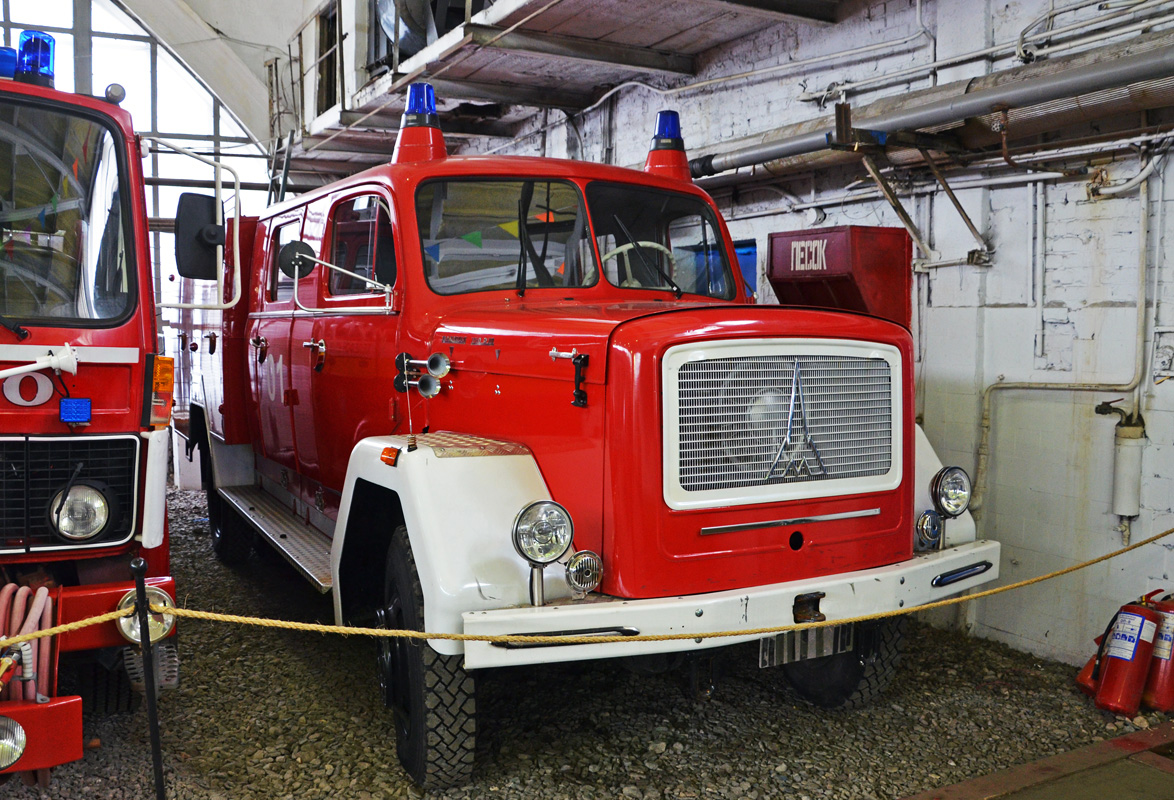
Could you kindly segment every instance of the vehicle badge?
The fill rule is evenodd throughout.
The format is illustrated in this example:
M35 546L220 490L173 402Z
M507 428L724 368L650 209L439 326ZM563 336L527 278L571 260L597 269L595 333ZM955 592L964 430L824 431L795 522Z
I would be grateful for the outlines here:
M789 407L784 433L775 457L763 480L768 482L775 474L781 463L782 468L778 476L785 479L791 472L797 478L804 476L826 475L827 471L820 452L810 433L807 420L800 365L796 359L791 385Z

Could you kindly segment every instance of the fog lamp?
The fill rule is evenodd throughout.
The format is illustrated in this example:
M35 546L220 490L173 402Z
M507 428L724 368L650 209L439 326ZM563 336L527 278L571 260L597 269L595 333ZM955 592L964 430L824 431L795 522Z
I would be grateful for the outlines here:
M935 508L943 517L952 518L959 516L967 510L971 496L971 481L966 472L960 467L945 467L936 474L930 483L930 492Z
M175 626L175 615L148 611L148 627L152 643L156 642L169 634ZM135 613L118 619L119 630L125 638L135 644L141 643L139 615ZM168 594L157 587L147 586L146 593L148 604L165 606L170 608L174 607L174 602ZM135 606L137 593L134 589L124 595L117 606L118 611Z
M538 501L527 505L518 515L513 526L513 543L518 553L534 566L542 566L556 561L563 556L571 545L573 536L573 525L569 513L560 505L552 501Z
M26 734L23 728L16 720L0 715L0 770L6 769L14 765L23 754L27 741Z

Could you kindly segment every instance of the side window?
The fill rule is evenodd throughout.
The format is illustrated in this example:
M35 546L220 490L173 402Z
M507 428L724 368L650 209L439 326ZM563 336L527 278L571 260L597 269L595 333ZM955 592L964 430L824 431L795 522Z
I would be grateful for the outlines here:
M292 299L295 280L282 273L278 267L278 255L282 246L298 238L299 224L295 221L284 223L274 231L271 240L270 251L268 300L272 302L283 302Z
M329 295L336 296L369 293L375 289L366 279L373 279L388 285L395 284L396 270L392 228L386 201L376 195L365 195L345 200L337 205L332 212L329 257L331 263L354 274L350 275L331 270L329 278Z

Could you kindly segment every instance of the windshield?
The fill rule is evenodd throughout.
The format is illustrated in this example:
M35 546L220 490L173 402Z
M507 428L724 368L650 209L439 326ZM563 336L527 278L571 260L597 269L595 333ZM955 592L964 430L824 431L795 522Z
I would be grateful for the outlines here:
M564 288L594 285L598 275L579 191L567 181L541 179L513 180L456 179L431 181L421 186L416 195L416 213L427 281L433 290L444 295L503 289Z
M725 247L710 207L695 196L667 192L633 185L595 182L587 186L588 205L604 275L611 284L624 288L655 289L727 299L734 297L734 285Z
M87 321L112 321L125 316L133 303L133 280L122 209L125 180L121 174L116 133L94 119L39 105L19 103L0 98L0 296L0 315L23 320L44 320L67 325Z

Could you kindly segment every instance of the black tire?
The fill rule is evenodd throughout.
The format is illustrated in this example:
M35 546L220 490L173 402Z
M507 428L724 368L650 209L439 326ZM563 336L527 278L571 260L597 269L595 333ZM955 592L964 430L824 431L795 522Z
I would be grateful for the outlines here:
M446 788L466 784L472 775L475 740L475 702L473 677L464 669L461 656L441 656L424 641L389 637L380 640L377 664L384 703L394 712L397 740L397 752L403 768L414 781L425 789ZM401 525L394 532L387 556L382 607L376 611L380 625L391 629L424 630L423 595L406 529Z
M143 697L133 689L130 679L120 657L113 667L107 667L96 661L86 661L78 664L78 693L82 698L83 712L106 716L119 713L134 712L139 706Z
M858 623L855 633L855 648L851 651L821 658L807 660L784 665L784 672L789 682L799 695L814 705L830 709L857 709L871 704L888 688L894 678L902 656L905 622L904 616L867 623Z

